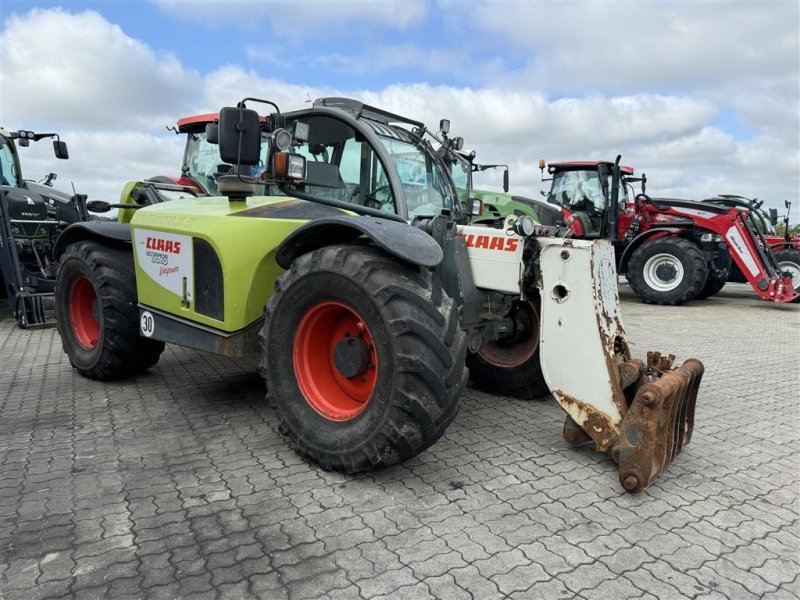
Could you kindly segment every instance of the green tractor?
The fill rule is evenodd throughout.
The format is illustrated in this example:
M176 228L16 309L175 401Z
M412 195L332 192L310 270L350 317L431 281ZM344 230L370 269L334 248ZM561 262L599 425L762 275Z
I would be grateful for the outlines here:
M555 226L561 224L560 211L554 210L550 205L522 196L509 194L509 170L507 164L483 164L475 162L476 150L463 151L463 137L449 137L450 123L445 119L440 121L438 137L434 138L439 142L438 152L449 168L458 192L459 200L465 211L470 200L480 200L480 208L470 219L471 223L502 224L507 217L512 216L518 217L526 215L530 216L540 223ZM503 192L474 189L474 173L497 168L503 168ZM553 215L559 217L554 220Z
M509 395L532 398L550 392L567 413L563 435L571 445L589 443L618 462L624 489L642 491L690 439L702 364L693 359L674 369L671 357L650 353L647 363L632 359L620 320L613 252L608 242L559 239L529 216L507 216L502 227L469 223L480 207L473 201L463 210L449 167L431 144L424 124L350 99L322 98L306 109L282 114L272 102L248 98L236 106L221 109L216 134L221 162L233 167L215 178L220 197L185 197L137 208L129 223L81 223L68 228L56 242L60 265L56 293L60 335L71 364L84 377L107 380L133 376L156 364L166 342L240 358L257 357L282 430L302 453L326 468L352 472L388 466L418 454L441 437L457 412L468 373L477 388ZM263 119L245 103L267 102L275 111ZM272 195L254 196L256 187L265 185ZM263 139L270 144L266 162L261 158Z

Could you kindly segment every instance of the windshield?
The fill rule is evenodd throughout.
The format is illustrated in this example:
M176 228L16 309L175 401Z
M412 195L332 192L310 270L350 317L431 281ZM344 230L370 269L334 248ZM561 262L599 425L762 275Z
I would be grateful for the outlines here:
M777 235L774 228L769 220L769 217L760 209L749 209L751 219L754 225L759 232L764 235Z
M573 211L598 212L603 212L606 204L601 185L600 179L597 171L574 170L556 172L553 177L553 182L547 202L558 205ZM621 179L619 191L619 203L625 202L627 198L627 186ZM612 176L608 174L607 187L608 193L611 193Z
M206 192L213 195L217 194L217 188L214 176L223 164L219 156L219 149L217 145L207 143L205 132L199 133L189 133L186 151L185 164L186 174L200 184Z
M459 199L463 204L468 198L471 187L471 175L472 169L470 163L459 157L451 164L451 173L458 193Z
M218 193L215 177L227 173L231 170L232 166L221 161L219 154L219 148L217 144L212 144L207 141L205 131L195 133L189 133L188 138L184 165L185 173L200 185L207 194L214 195ZM263 171L268 147L265 136L262 140L262 154L260 164L252 167L252 176L256 177Z
M0 185L16 187L21 187L20 182L20 175L18 172L14 154L11 147L10 142L3 139L0 148Z
M410 219L420 216L434 216L440 213L443 208L452 208L452 197L448 190L448 184L440 165L433 159L433 155L426 152L420 147L406 141L384 136L379 136L383 144L393 159L404 190Z

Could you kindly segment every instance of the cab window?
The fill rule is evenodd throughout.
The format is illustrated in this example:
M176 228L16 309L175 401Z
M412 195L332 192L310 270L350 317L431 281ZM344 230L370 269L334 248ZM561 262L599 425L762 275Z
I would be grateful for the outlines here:
M307 172L305 191L314 195L394 213L396 209L395 200L384 167L370 145L348 124L328 116L315 116L301 120L309 125L309 140L295 147L293 151L305 156Z

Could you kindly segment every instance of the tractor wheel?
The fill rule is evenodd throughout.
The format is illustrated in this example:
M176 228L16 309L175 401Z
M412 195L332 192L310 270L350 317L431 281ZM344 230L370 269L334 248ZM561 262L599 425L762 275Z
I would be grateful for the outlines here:
M706 299L718 293L725 285L727 281L727 273L722 276L715 276L709 275L704 285L699 293L695 297L695 299L700 300Z
M139 335L139 317L132 251L109 247L93 241L82 241L68 247L61 259L56 284L55 297L57 324L63 347L73 367L84 377L103 381L122 378L137 374L156 364L164 348L164 342L144 338Z
M730 254L726 251L723 255L718 256L708 273L706 281L700 291L696 296L695 299L701 300L709 298L719 292L725 285L728 280L731 271L732 261Z
M540 363L539 342L539 320L538 311L531 303L521 302L516 304L512 310L516 328L515 334L510 338L496 341L483 347L476 353L469 353L467 358L470 380L481 391L526 399L543 398L549 394L549 389L544 379Z
M795 290L800 290L800 250L789 248L785 248L774 253L774 254L781 271L791 274L792 284ZM800 298L796 298L792 303L800 303Z
M441 436L458 411L466 376L465 361L466 337L459 327L457 307L427 270L409 266L370 246L341 245L322 248L299 257L276 282L274 295L265 306L265 322L260 339L263 351L261 370L280 420L280 430L295 442L299 452L318 461L323 468L354 472L391 465L420 453Z
M645 241L632 255L627 266L626 275L631 288L647 303L666 305L680 305L696 297L705 284L708 272L702 251L692 241L671 235Z

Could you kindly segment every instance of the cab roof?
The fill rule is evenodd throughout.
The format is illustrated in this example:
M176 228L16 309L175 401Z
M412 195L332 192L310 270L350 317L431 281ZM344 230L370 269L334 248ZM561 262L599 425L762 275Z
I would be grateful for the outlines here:
M601 164L612 166L614 163L610 161L568 161L566 162L548 163L548 169L563 171L568 170L588 170L588 168L596 169ZM620 170L623 174L630 175L634 175L634 168L630 166L620 165Z

